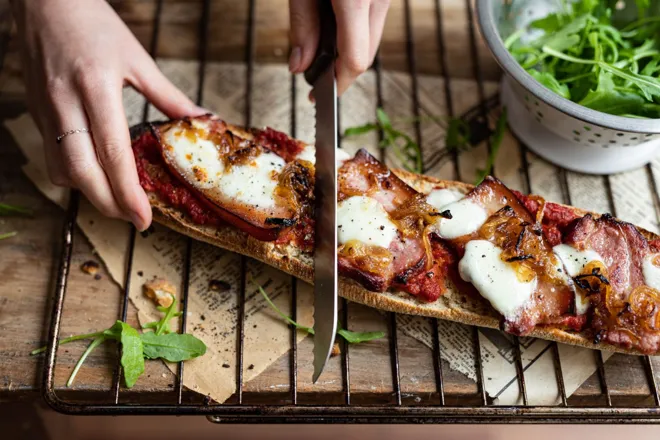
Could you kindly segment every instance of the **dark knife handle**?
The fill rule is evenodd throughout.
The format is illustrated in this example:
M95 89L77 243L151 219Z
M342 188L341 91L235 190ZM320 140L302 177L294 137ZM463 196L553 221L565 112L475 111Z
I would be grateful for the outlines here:
M317 0L320 26L320 34L319 43L315 57L309 68L304 72L304 76L307 83L313 86L316 80L330 65L336 57L336 21L331 0Z

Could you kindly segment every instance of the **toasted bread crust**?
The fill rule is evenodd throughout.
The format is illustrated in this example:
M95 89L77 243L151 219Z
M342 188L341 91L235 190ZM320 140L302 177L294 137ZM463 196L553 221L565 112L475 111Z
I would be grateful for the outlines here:
M171 208L162 203L155 194L148 194L154 213L154 220L178 232L196 239L255 259L281 270L309 283L313 283L313 259L308 255L302 253L292 246L259 241L229 226L217 227L195 225L179 211ZM486 301L458 292L451 282L447 280L447 293L432 303L425 303L406 293L389 291L382 293L368 291L352 280L340 277L339 295L349 300L382 310L413 315L418 315L453 321L480 327L499 328L500 317ZM527 336L595 349L613 351L629 354L640 355L636 350L622 348L602 342L596 345L583 334L547 327L537 327ZM398 176L419 191L426 192L433 188L450 188L466 193L474 187L466 183L445 181L400 170L393 170ZM649 240L658 238L657 234L638 228L643 235ZM580 216L589 212L573 207L568 207Z

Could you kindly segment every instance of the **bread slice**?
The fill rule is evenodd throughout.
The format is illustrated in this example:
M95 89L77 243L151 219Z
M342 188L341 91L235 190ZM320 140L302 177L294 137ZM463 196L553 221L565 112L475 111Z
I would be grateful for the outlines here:
M292 245L260 241L237 229L230 226L215 227L195 224L180 211L164 204L155 193L148 193L155 221L194 239L250 257L290 274L308 283L313 283L313 258ZM459 291L447 277L446 283L447 291L437 301L430 303L420 301L408 293L391 290L381 293L367 290L351 279L340 276L339 295L349 300L386 311L437 318L482 327L498 329L500 324L500 316L485 299L477 298ZM597 344L584 334L550 327L537 327L527 336L595 349L613 351L629 354L641 355L637 350L618 347L603 341ZM426 193L438 188L448 188L464 193L469 192L474 186L461 182L447 181L394 169L395 174L419 192ZM658 239L657 235L645 230L638 228L648 240ZM133 138L139 135L144 125L132 127L131 132ZM589 212L573 207L568 207L581 217ZM596 218L600 215L592 213Z

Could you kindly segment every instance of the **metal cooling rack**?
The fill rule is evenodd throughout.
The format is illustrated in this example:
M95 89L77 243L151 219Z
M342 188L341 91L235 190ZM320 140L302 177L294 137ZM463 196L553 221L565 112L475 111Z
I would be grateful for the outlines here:
M473 328L477 382L476 406L446 406L437 319L430 319L434 330L433 353L437 401L427 404L411 406L403 405L400 380L396 317L393 312L388 315L391 365L395 403L384 405L352 404L350 385L350 352L348 344L344 342L341 361L343 383L340 403L330 405L300 404L298 397L297 363L298 353L295 329L291 327L290 378L290 394L285 401L275 404L243 404L243 370L246 281L246 257L241 258L241 277L237 333L236 394L232 404L212 404L207 401L193 402L183 396L184 364L179 362L173 395L153 394L153 404L120 404L120 363L116 362L111 390L112 403L78 402L64 399L56 392L54 380L57 349L72 254L74 233L79 203L79 194L73 191L67 211L63 234L63 246L58 272L43 378L42 394L47 403L61 413L85 415L206 415L212 422L255 423L458 423L503 422L642 423L660 423L660 398L651 359L644 357L645 373L655 406L625 407L613 405L601 352L595 351L604 405L583 407L569 406L556 342L548 345L553 354L556 379L562 402L557 406L529 406L518 338L514 337L514 360L523 406L494 406L490 404L485 390L478 328ZM480 104L475 110L477 120L486 125L489 104L486 98L479 62L472 1L465 0L468 17L470 51ZM247 86L245 92L245 123L250 126L254 46L255 0L249 0L245 60L247 67ZM420 113L410 0L405 0L405 22L408 69L412 79L412 114L417 117ZM199 32L199 62L197 102L201 104L205 73L211 0L204 0ZM184 261L181 332L186 331L192 240L188 237ZM436 33L441 71L448 72L440 0L435 0ZM132 229L129 244L130 253L126 270L126 282L119 319L126 320L136 231ZM163 1L158 0L149 52L155 54L158 38ZM531 187L525 144L519 143L523 167L525 189L528 193ZM451 91L451 78L445 76L445 106L450 117L455 115ZM382 77L378 57L373 67L376 76L377 104L382 107ZM558 176L565 204L571 202L566 171L561 169ZM656 209L660 208L660 201L651 166L646 166ZM445 158L446 152L437 152L428 157L426 170ZM604 177L612 214L616 215L609 177ZM458 155L454 152L451 156L455 178L461 180ZM296 106L292 104L290 133L296 137ZM294 320L296 315L296 279L293 279L291 305ZM423 147L419 117L414 127L417 144ZM296 77L291 76L291 102L296 100ZM348 320L348 303L343 299L343 309L341 318L345 325ZM338 401L334 392L332 396L320 401ZM148 107L145 103L143 118L146 122ZM108 401L107 394L97 402Z

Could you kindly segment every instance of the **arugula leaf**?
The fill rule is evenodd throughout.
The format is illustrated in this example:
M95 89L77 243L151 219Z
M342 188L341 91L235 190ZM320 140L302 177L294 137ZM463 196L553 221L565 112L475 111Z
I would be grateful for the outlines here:
M361 126L350 127L345 130L343 136L347 137L351 136L355 136L365 134L379 129L379 125L372 123L368 123Z
M377 122L348 128L344 132L344 136L354 136L364 134L376 130L380 130L382 134L382 139L379 145L380 148L388 148L395 156L405 170L419 174L423 172L423 159L420 146L407 134L394 128L391 119L382 108L377 108ZM470 133L469 127L466 122L455 118L445 118L433 116L421 116L413 118L404 119L397 121L404 123L421 122L429 120L446 125L446 145L448 150L463 149L469 145Z
M161 358L170 362L176 362L188 360L205 354L207 348L203 341L189 334L183 334L173 333L158 335L154 332L146 332L141 334L143 352L145 357L149 359L154 359Z
M635 6L618 11L615 1L578 0L564 3L563 10L546 16L531 23L528 28L518 29L505 40L507 49L525 70L549 90L588 108L607 113L629 117L646 118L657 118L660 100L660 32L660 2L645 0L635 0ZM529 42L524 42L523 36L529 29L541 32L541 36ZM603 73L608 73L610 77L603 80Z
M137 331L129 325L121 321L117 321L113 329L117 326L121 326L121 334L120 339L122 346L121 363L124 375L126 388L132 388L141 374L143 373L145 369L142 340Z
M567 85L559 83L555 76L548 72L542 72L535 70L530 70L530 74L542 84L559 95L567 99L571 98L569 89Z
M161 358L168 361L175 362L187 360L205 354L206 346L201 340L189 334L171 333L168 326L169 320L180 315L180 312L175 312L175 298L169 308L157 307L165 315L161 320L145 324L143 328L154 328L155 332L147 332L140 334L128 324L117 320L112 327L103 331L72 336L59 341L57 346L84 339L94 339L77 363L66 385L71 386L80 368L90 353L97 347L107 340L115 340L121 343L121 361L126 387L130 389L144 372L144 358L153 359ZM46 351L46 346L32 351L30 355L35 355Z
M348 343L357 343L369 341L384 337L384 332L354 332L340 328L337 330L337 334L343 337ZM301 325L285 314L274 304L268 296L263 288L250 277L250 281L257 286L259 291L266 301L284 320L298 329L305 331L309 334L314 335L314 330L312 328Z
M252 280L251 280L257 287L262 296L266 301L275 311L279 315L287 322L292 325L297 329L305 331L310 334L314 334L313 328L307 327L299 324L284 313L274 304L261 286Z
M498 152L503 140L504 135L506 131L507 119L507 111L506 107L502 107L502 112L497 121L495 129L491 138L491 147L485 168L477 170L477 179L475 183L475 186L480 184L484 179L487 176L492 173L492 169Z
M370 341L372 340L379 339L385 336L385 333L381 331L373 332L355 332L344 329L340 329L336 332L341 336L348 342L352 344Z
M10 232L1 234L0 235L0 240L1 240L13 237L17 235L17 232L15 231Z
M31 216L33 215L32 211L26 208L21 207L7 204L3 203L0 203L0 216L18 215Z
M182 312L176 312L176 298L171 294L173 300L170 306L166 308L161 306L157 306L157 310L165 314L159 321L150 322L143 325L142 328L145 329L153 329L157 335L172 333L169 327L169 321L176 317L181 316Z
M106 338L102 336L97 336L90 344L76 364L66 384L67 387L71 387L78 372L80 368L88 356L93 350L104 342Z

